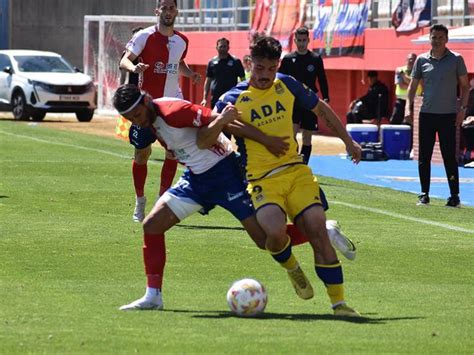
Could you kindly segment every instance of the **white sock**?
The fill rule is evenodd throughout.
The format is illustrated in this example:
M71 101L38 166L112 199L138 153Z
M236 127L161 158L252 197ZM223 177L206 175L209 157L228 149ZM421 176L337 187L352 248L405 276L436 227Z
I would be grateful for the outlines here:
M148 287L146 289L145 298L148 299L153 299L161 295L161 289Z

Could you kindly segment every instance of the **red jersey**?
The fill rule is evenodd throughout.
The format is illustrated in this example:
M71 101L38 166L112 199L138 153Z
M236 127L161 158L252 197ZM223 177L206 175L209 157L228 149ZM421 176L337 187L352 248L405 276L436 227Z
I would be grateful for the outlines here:
M161 34L158 30L157 24L144 29L136 33L126 46L126 49L138 57L140 62L150 65L151 66L139 75L139 87L150 94L153 98L168 97L174 97L183 98L179 83L179 63L186 57L188 46L188 38L179 32L174 31L173 35L168 37Z
M167 149L172 152L179 162L183 163L190 171L196 174L200 174L210 169L220 161L232 153L232 145L229 139L221 132L215 145L208 149L199 149L196 144L197 135L199 127L207 125L211 122L212 111L208 108L193 104L188 101L166 97L153 100L157 113L157 117L153 125L156 134L161 144Z

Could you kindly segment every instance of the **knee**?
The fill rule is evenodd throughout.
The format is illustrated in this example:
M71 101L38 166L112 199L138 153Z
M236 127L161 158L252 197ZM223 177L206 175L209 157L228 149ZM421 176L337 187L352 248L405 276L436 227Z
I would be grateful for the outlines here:
M149 149L139 149L141 150L136 149L135 151L134 158L136 163L140 165L146 164L151 154L151 148Z

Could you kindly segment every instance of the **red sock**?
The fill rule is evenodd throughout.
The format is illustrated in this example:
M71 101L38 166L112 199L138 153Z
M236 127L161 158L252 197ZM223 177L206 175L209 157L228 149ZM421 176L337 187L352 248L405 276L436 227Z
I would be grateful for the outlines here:
M292 246L296 246L308 242L308 240L304 234L293 224L288 224L287 227L287 233L290 238Z
M143 197L144 195L144 191L145 183L147 175L147 164L140 165L135 162L135 160L133 160L132 167L132 171L133 181L135 189L136 195L138 197Z
M143 257L144 257L145 271L147 279L147 287L162 289L163 274L166 261L165 236L164 234L144 234Z
M161 172L161 178L159 195L161 196L166 190L172 186L173 180L176 173L178 161L174 159L170 159L166 158L163 164L163 166Z

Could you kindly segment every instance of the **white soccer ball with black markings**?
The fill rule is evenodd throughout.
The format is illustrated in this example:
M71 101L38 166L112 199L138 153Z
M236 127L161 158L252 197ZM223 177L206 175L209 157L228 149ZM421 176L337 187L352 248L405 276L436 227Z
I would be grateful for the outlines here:
M230 310L235 314L242 317L254 317L262 313L267 305L268 297L264 286L256 280L252 279L243 279L233 283L227 293L227 300Z

